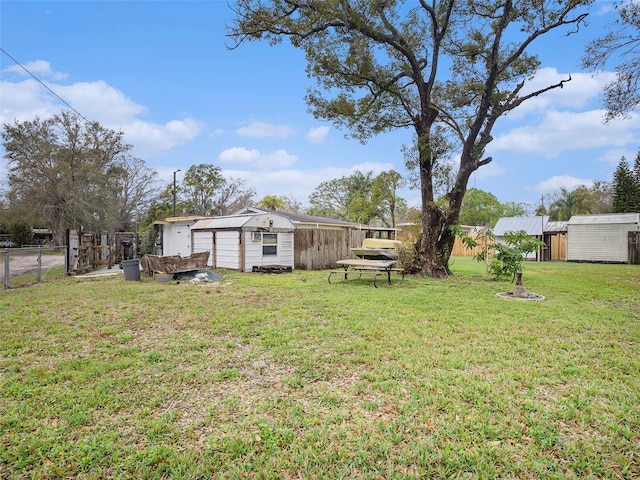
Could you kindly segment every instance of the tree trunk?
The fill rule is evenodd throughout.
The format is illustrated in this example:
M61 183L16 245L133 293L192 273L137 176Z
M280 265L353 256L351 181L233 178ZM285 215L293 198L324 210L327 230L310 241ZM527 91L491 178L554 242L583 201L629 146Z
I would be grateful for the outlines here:
M474 170L472 158L463 154L461 161L461 166L454 186L448 194L448 207L446 211L435 203L433 185L433 162L431 155L430 148L421 149L419 142L421 193L422 191L422 230L417 249L416 262L413 270L423 275L438 279L451 275L449 262L455 239L449 228L458 223L463 199L466 192L467 184L471 174ZM429 136L425 135L426 139L422 145L428 145Z
M447 235L443 235L447 222L447 216L444 210L435 203L433 184L433 171L434 161L430 143L429 126L421 124L422 136L418 131L418 145L420 172L422 210L422 230L417 248L416 262L413 269L418 273L435 278L442 278L447 276L451 273L448 266L450 254L450 247L447 247ZM431 120L435 120L434 114Z

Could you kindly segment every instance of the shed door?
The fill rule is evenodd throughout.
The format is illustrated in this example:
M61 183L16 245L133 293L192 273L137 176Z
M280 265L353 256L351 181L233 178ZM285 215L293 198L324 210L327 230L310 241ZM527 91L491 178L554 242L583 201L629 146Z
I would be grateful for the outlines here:
M238 270L240 267L240 231L218 231L216 234L215 264L217 268L226 268Z
M207 262L207 266L212 267L213 265L213 232L209 231L192 231L193 249L193 253L197 253L206 251L210 252Z

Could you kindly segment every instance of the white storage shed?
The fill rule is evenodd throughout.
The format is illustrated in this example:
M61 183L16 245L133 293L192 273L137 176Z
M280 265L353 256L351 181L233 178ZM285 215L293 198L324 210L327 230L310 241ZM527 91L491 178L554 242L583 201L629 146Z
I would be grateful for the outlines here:
M546 226L549 220L549 216L533 216L529 217L503 217L499 219L493 231L497 243L505 244L505 240L504 236L506 232L511 232L524 231L529 235L539 240L543 240L543 235ZM526 255L526 260L539 260L545 257L538 251Z
M256 267L270 266L289 267L294 268L294 224L287 218L277 214L259 214L239 215L202 219L191 227L191 233L192 253L210 251L208 265L213 268L225 268L250 272Z
M620 214L585 215L574 215L567 223L567 261L613 263L629 263L629 232L636 232L640 230L640 213L622 213Z
M178 255L183 257L187 257L194 253L191 249L191 227L204 217L200 216L185 216L183 217L170 217L163 220L158 220L153 224L158 230L158 241L154 254L163 256Z

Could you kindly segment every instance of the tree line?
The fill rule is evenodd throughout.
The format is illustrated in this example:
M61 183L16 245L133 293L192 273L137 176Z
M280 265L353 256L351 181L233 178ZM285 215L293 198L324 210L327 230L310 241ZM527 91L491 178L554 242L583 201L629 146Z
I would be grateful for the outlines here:
M559 39L577 35L586 27L593 0L524 1L444 0L414 2L355 0L332 2L237 0L231 4L236 16L227 29L232 49L250 41L269 41L272 45L287 40L306 54L308 75L315 80L305 99L313 116L347 130L347 136L364 142L379 134L399 129L412 129L415 138L406 155L415 177L411 180L420 190L419 220L421 231L412 271L436 278L450 275L449 258L454 239L451 227L460 223L470 175L494 160L485 154L498 119L538 96L563 87L572 77L545 85L531 84L541 62L533 49L541 38L554 35ZM88 227L102 223L112 228L127 226L150 197L136 195L144 192L152 182L134 182L143 192L126 192L134 174L126 166L134 163L120 133L105 131L97 124L78 125L65 114L56 117L52 125L36 120L29 127L36 141L28 142L7 127L3 133L10 167L6 201L38 220L52 222L58 229L64 224ZM586 48L584 66L598 71L613 57L618 63L616 80L605 90L605 103L612 119L638 109L639 87L640 3L617 1L619 22ZM316 212L334 212L357 221L374 218L391 223L404 206L387 188L397 183L392 175L369 187L366 173L322 186L324 193L309 200ZM246 186L232 179L218 188L230 187L226 195L213 196L187 183L171 191L171 198L180 193L185 210L203 209L218 212L248 193ZM74 141L48 151L50 140L67 135ZM78 153L88 156L88 169L77 163ZM30 173L31 161L46 174ZM136 171L150 174L142 162ZM378 203L370 206L362 199L374 198ZM613 204L626 204L624 194ZM376 211L376 204L385 204L385 211ZM108 139L103 146L98 142L102 135ZM344 198L345 183L349 194Z
M364 224L371 224L394 228L399 222L420 223L420 210L410 206L398 192L412 183L394 170L378 173L356 171L352 174L320 183L310 195L307 208L291 196L269 195L255 202L256 190L241 179L226 178L219 167L209 164L190 165L181 180L158 189L158 174L141 160L130 155L131 146L123 143L123 135L65 111L45 120L35 120L3 125L2 137L9 168L6 188L1 198L0 229L12 232L12 237L29 244L29 233L34 226L51 229L60 244L66 228L105 231L145 230L156 220L177 215L218 216L231 214L248 205L274 210L332 218ZM548 204L541 203L533 213L549 215L552 220L568 220L572 215L640 211L640 150L632 167L623 156L614 173L612 182L596 181L590 186L579 186L572 190L562 188L548 198ZM531 214L531 205L511 202L502 203L491 193L475 188L466 190L459 216L460 224L491 227L502 217ZM447 209L445 195L436 199L441 208ZM452 182L442 173L441 183Z
M146 165L145 161L130 154L132 147L124 142L123 133L108 129L95 122L88 122L77 114L64 111L49 118L5 124L1 133L9 172L0 199L0 230L10 231L19 243L30 243L28 233L34 227L46 228L54 232L55 242L62 245L66 228L90 231L119 231L144 230L156 220L176 215L219 216L233 213L248 205L328 217L367 224L375 222L392 228L407 211L406 201L398 195L398 189L405 185L401 175L393 170L379 174L356 172L352 175L320 183L309 199L310 207L305 210L298 200L285 196L269 195L255 202L256 190L241 179L225 178L221 169L213 164L201 164L190 166L179 181L170 183L161 188L157 172Z
M412 271L436 278L450 275L449 260L455 238L451 228L459 223L469 178L477 170L494 160L485 154L496 122L525 103L552 90L562 89L571 77L545 85L533 85L532 80L541 63L534 49L541 38L554 36L559 39L577 35L586 27L593 0L573 0L545 1L441 0L413 2L357 0L334 2L309 2L305 0L236 0L233 5L236 15L227 31L234 49L246 43L268 41L272 46L286 40L306 54L308 74L316 84L307 90L306 101L313 115L348 131L348 136L364 142L379 134L399 129L412 129L415 138L410 155L420 191L420 235ZM614 54L622 58L617 70L618 80L607 91L615 101L624 96L623 102L606 101L614 116L638 108L638 63L636 47L640 41L640 16L637 2L616 2L620 23L586 48L585 67L600 70ZM454 154L458 159L452 181L443 196L438 197L439 171L450 166Z

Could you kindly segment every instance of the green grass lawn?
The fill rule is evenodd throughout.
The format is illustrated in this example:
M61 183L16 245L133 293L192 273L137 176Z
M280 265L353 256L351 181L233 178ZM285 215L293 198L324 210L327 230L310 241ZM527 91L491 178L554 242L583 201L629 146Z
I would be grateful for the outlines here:
M120 276L88 281L72 277L0 293L0 478L274 478L378 479L439 478L553 479L578 478L630 479L640 477L640 266L551 263L525 263L524 283L528 290L547 297L541 303L497 298L496 293L512 290L512 284L483 281L483 266L468 258L454 258L452 278L439 281L409 277L374 289L372 279L328 285L326 272L297 271L280 275L222 272L226 280L219 285L163 284L144 276L141 282L126 281Z

